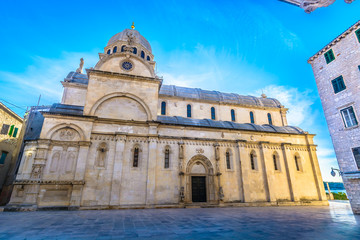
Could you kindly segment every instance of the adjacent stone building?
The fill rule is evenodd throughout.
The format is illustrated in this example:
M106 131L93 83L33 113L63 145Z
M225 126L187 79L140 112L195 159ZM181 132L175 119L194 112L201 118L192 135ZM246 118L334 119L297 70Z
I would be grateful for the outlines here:
M343 33L336 38L308 60L312 66L323 108L339 165L346 190L354 213L360 214L360 131L359 127L360 97L360 20Z
M18 140L20 133L23 121L24 120L9 108L0 102L0 194L0 205L5 204L9 197L7 193L8 188L9 184L6 184L7 177L9 172L16 164L17 156L17 152L16 150L19 140Z
M83 60L76 72L70 72L62 82L64 89L62 101L47 108L31 112L42 116L41 124L28 127L39 134L26 139L21 163L10 202L7 208L43 208L56 207L88 209L157 207L183 207L189 205L256 205L267 206L283 204L292 205L310 204L323 205L327 202L312 135L298 128L287 125L286 115L287 109L274 98L246 96L237 94L167 85L154 72L155 62L150 43L135 29L126 29L110 39L94 68L87 69L86 75L82 73Z

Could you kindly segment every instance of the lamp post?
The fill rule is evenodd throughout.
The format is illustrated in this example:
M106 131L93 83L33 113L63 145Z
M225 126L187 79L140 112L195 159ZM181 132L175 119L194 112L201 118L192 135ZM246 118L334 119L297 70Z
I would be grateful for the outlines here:
M343 172L338 169L332 168L331 169L331 174L334 178L336 176L336 172L334 171L338 171L340 177L341 175L342 177Z

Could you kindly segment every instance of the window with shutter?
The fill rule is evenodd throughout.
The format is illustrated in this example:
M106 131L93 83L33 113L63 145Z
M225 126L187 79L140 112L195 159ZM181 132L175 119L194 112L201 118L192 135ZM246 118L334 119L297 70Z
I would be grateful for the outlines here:
M335 57L332 49L331 49L325 53L324 56L327 64L328 64L334 60L335 60Z
M15 128L14 130L13 137L16 137L18 132L18 128Z
M0 164L4 164L5 162L5 160L7 156L8 152L4 152L4 150L1 154L0 160Z
M360 29L356 30L358 31L355 31L357 37L359 42L360 42Z
M352 106L341 110L341 114L346 128L353 127L351 126L356 126L358 123L356 118L355 113Z
M355 159L356 165L357 163L357 168L360 169L360 147L355 147L357 148L353 148L352 151Z
M9 131L10 125L6 124L3 124L1 131L1 134L6 135L7 135Z
M332 83L334 91L335 94L342 91L346 89L345 82L344 84L343 76L340 76L336 78L337 79L332 80Z

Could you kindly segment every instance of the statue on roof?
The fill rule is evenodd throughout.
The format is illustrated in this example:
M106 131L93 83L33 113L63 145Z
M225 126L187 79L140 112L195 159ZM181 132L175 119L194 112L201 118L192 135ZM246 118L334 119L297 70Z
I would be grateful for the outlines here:
M128 41L128 45L134 45L136 42L136 38L131 31L129 34L129 32L126 34L128 38L127 43Z
M83 67L84 63L84 59L82 57L80 60L79 68L76 69L76 73L80 73L81 75Z
M335 2L335 0L279 0L282 1L287 2L298 6L305 10L306 13L310 13L312 12L318 8L323 7L327 7ZM351 3L355 0L343 0L347 3Z

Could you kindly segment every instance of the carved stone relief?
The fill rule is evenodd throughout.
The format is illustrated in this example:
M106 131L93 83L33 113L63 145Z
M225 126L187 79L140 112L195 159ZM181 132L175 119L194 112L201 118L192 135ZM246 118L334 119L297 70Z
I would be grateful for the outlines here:
M80 140L80 136L78 132L71 128L64 128L55 132L52 137L52 140L69 141L78 141Z
M95 166L100 167L105 167L107 154L108 149L107 144L103 142L104 143L100 143L97 149L97 156L95 164Z

